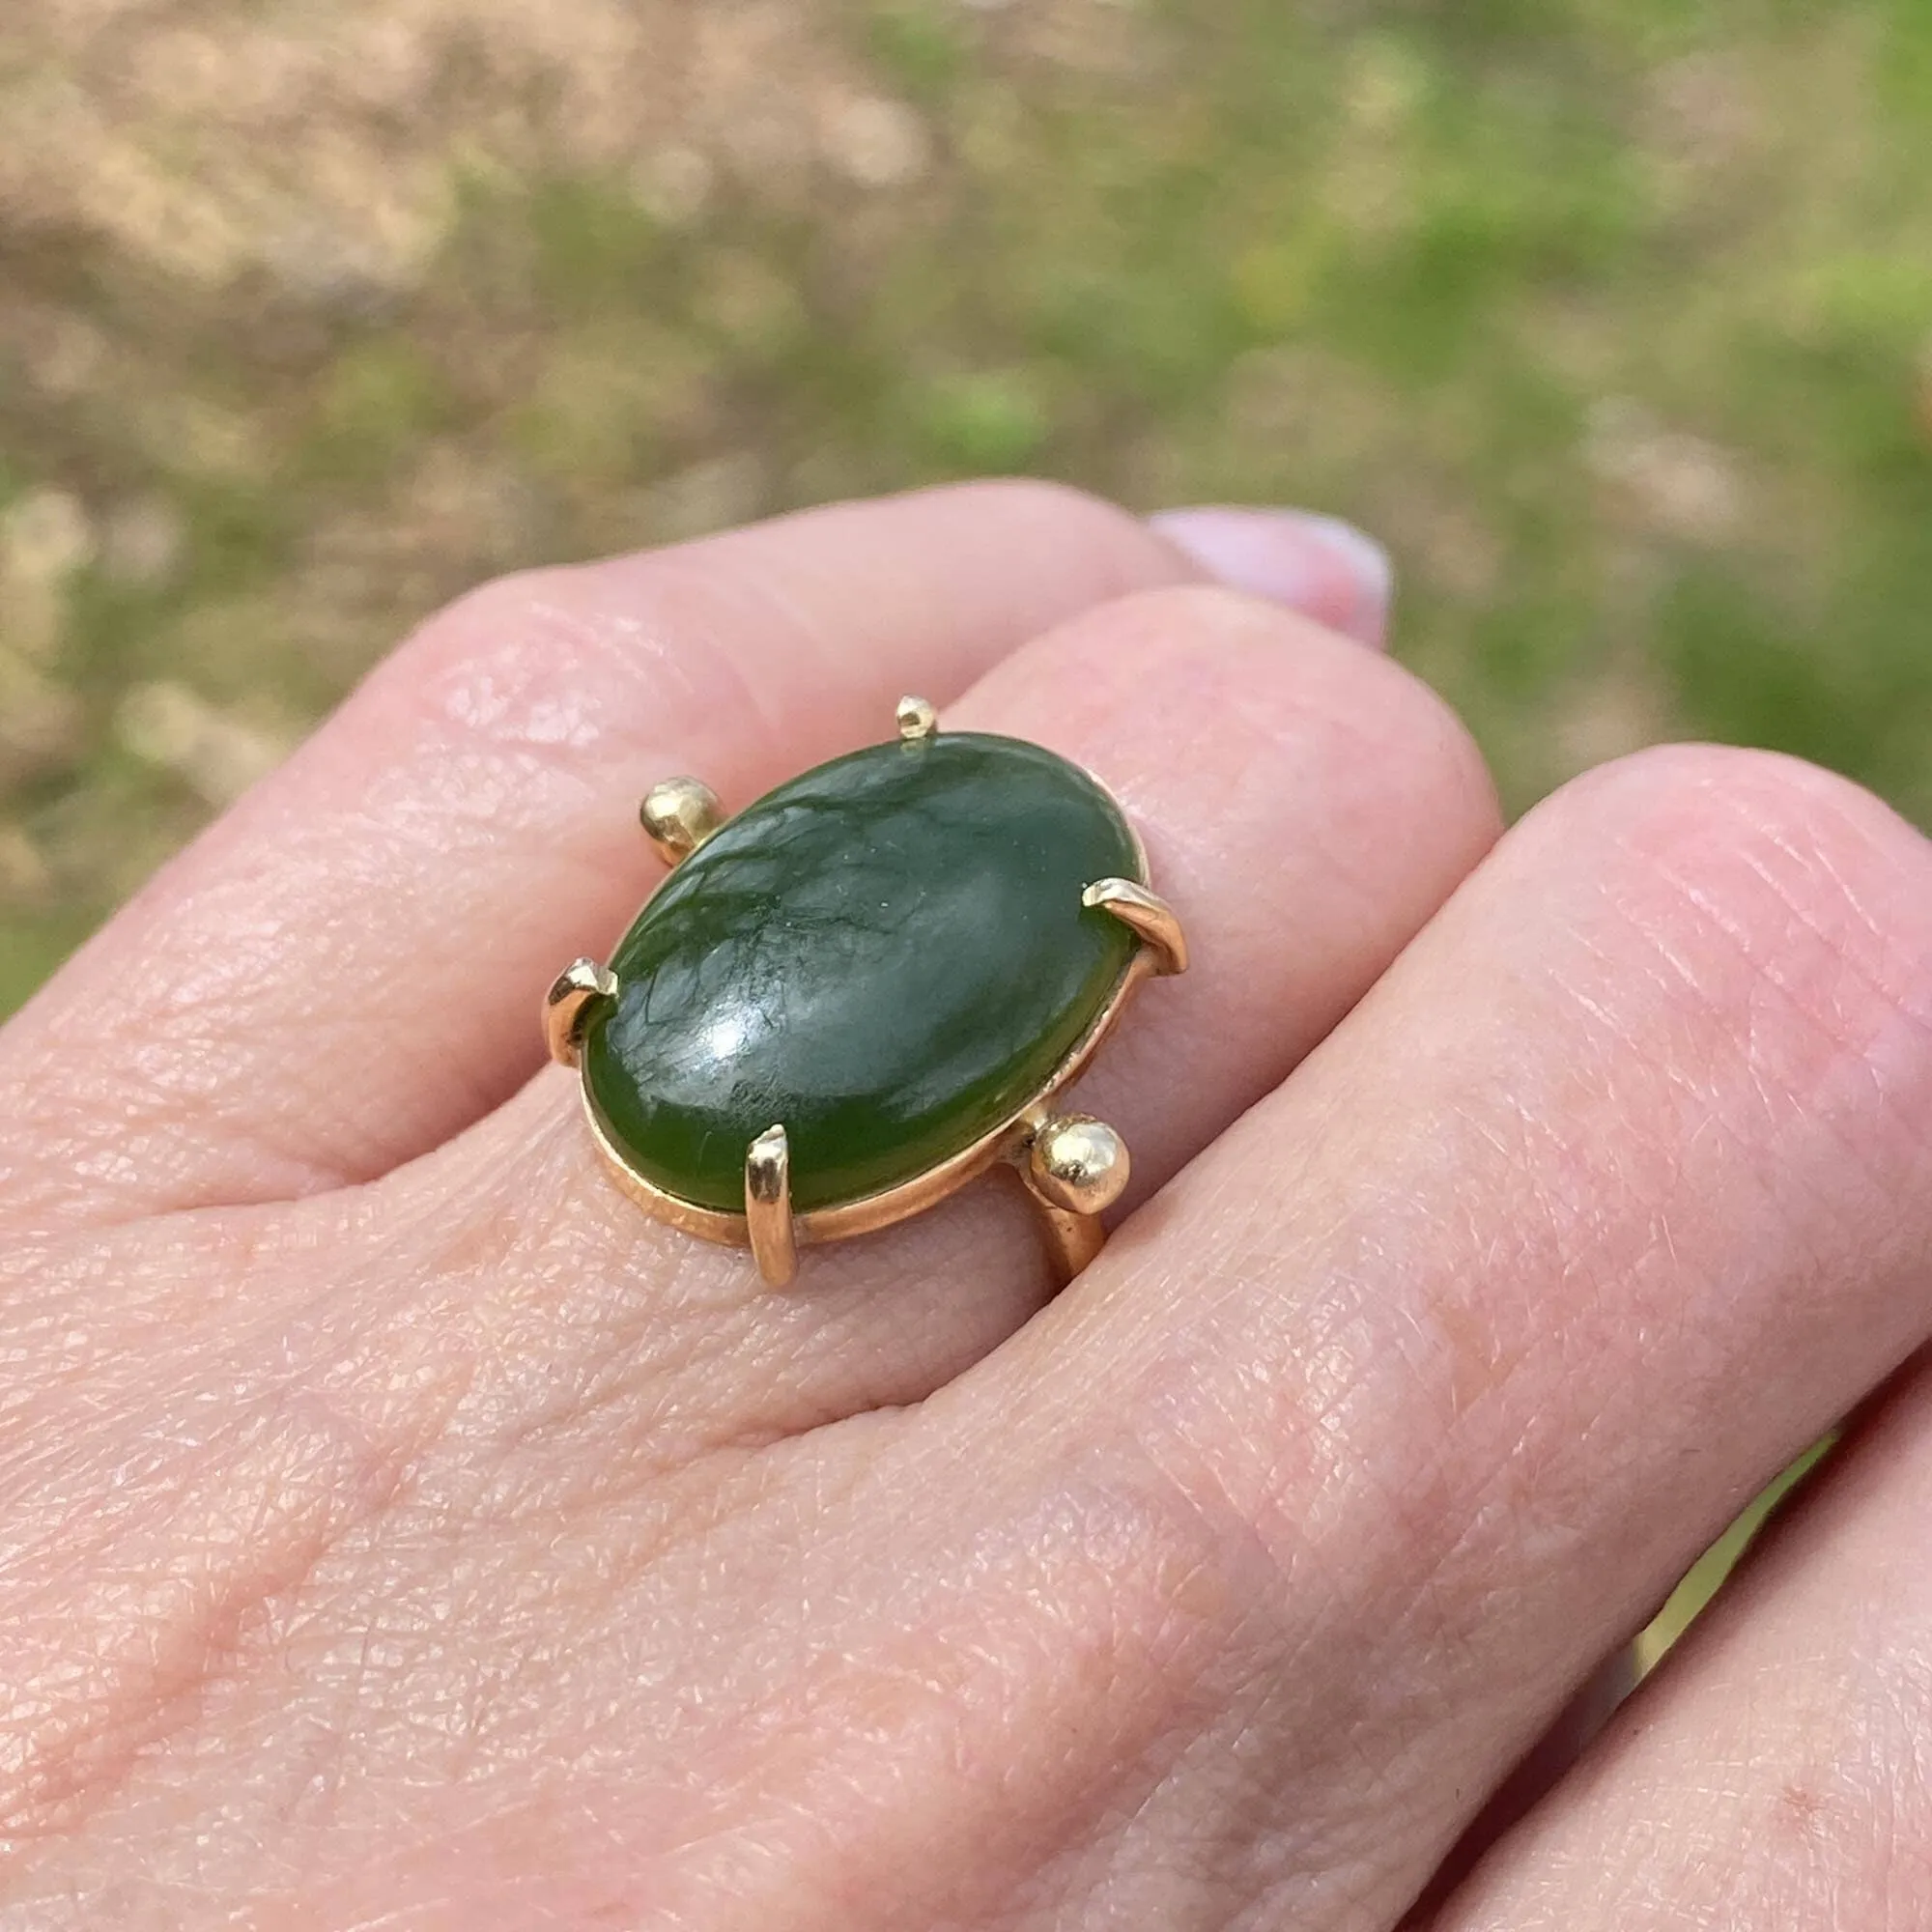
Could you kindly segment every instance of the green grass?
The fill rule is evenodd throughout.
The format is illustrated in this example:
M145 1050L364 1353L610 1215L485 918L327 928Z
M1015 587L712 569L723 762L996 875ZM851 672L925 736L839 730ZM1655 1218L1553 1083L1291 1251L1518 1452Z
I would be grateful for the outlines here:
M92 811L128 682L167 675L220 705L247 699L295 732L426 606L496 567L622 545L818 497L998 469L1064 475L1142 504L1221 497L1309 502L1356 517L1390 540L1403 567L1402 650L1466 710L1519 808L1593 757L1672 730L1777 745L1844 768L1926 817L1932 708L1932 454L1926 429L1932 221L1918 188L1932 161L1932 17L1914 6L1626 5L1378 7L1358 31L1299 23L1294 10L1228 0L1139 15L1124 64L1093 73L1020 50L984 16L928 0L846 9L848 53L924 118L931 164L908 185L773 200L724 177L697 220L668 224L628 173L454 168L455 228L420 283L376 303L287 304L169 280L83 234L16 237L20 292L99 330L120 373L51 401L22 384L0 390L0 499L58 487L100 516L128 497L156 498L181 527L180 559L151 582L86 565L67 581L45 677L80 695L84 725L0 785L0 820L33 841L44 874L0 899L14 952L45 961L37 934L85 925L128 889L131 867ZM151 771L143 810L178 838L207 810L176 773ZM422 508L426 452L479 481L472 499Z

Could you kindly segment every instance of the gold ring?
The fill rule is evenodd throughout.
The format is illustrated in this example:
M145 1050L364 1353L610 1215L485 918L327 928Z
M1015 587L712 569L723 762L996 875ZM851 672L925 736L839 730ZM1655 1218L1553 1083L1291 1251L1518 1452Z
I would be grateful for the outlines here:
M703 1239L751 1249L768 1284L790 1282L800 1247L872 1232L923 1211L996 1166L1017 1172L1036 1203L1050 1256L1063 1281L1084 1268L1105 1241L1102 1215L1127 1186L1129 1151L1112 1126L1055 1105L1115 1026L1143 980L1186 970L1186 943L1177 915L1151 889L1144 847L1121 806L1094 777L1038 745L990 734L941 731L931 704L910 696L898 704L896 736L790 779L728 820L710 788L687 777L657 783L641 802L642 828L672 874L645 904L607 965L581 958L554 982L544 1004L544 1032L552 1058L576 1069L594 1145L616 1182L654 1218Z

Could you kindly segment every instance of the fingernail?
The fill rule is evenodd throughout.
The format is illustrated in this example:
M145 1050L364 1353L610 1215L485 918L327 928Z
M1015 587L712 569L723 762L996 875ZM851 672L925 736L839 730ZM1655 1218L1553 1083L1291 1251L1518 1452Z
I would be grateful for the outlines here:
M1298 510L1211 505L1163 512L1150 519L1151 525L1210 576L1228 586L1282 604L1378 648L1384 640L1393 592L1393 568L1387 552L1361 529L1337 518Z

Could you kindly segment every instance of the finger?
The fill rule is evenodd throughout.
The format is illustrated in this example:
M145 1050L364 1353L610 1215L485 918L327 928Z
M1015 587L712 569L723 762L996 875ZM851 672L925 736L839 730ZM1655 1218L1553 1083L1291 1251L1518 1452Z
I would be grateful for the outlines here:
M1034 737L1080 762L1115 787L1149 846L1154 879L1187 923L1193 965L1143 992L1072 1103L1100 1110L1127 1138L1141 1188L1151 1191L1268 1089L1343 1015L1485 850L1498 829L1494 797L1478 753L1439 698L1386 659L1262 604L1214 589L1155 592L1095 610L1005 661L949 714L950 723ZM992 1176L937 1211L875 1238L809 1251L795 1293L769 1293L743 1251L709 1248L648 1221L606 1179L587 1145L573 1077L554 1072L437 1160L396 1177L399 1193L439 1207L399 1209L398 1219L432 1231L431 1267L475 1266L478 1249L530 1321L556 1325L543 1355L594 1377L598 1462L694 1453L710 1441L784 1434L867 1407L919 1400L1011 1331L1049 1291L1029 1203Z
M871 736L904 689L946 699L1029 636L1094 601L1189 573L1176 549L1120 511L1057 487L1018 484L970 487L811 513L664 553L509 579L452 607L386 663L307 747L165 872L71 965L6 1038L0 1160L15 1214L43 1198L90 1214L285 1197L373 1176L439 1143L509 1094L538 1064L533 1004L563 962L610 942L660 872L635 822L636 802L655 779L694 769L738 804L781 775Z
M1932 1567L1923 1531L1932 1504L1932 1371L1919 1369L1765 1541L1595 1751L1488 1861L1436 1919L1437 1932L1532 1932L1538 1927L1632 1932L1689 1924L1746 1932L1768 1926L1913 1927L1932 1922Z
M1380 645L1386 633L1393 586L1393 568L1386 552L1366 533L1340 520L1302 513L1220 505L1171 511L1151 518L1152 526L1194 559L1208 577L1224 584L1298 611L1366 644ZM1283 542L1283 517L1291 517L1306 542Z
M920 1416L921 1454L984 1471L985 1508L1010 1520L1081 1481L1135 1494L1188 1587L1194 1703L1165 1675L1148 1687L1187 1738L1135 1821L1146 1847L1182 1840L1222 1880L1269 1869L1273 1910L1308 1927L1393 1920L1508 1767L1747 1496L1926 1336L1932 1208L1932 861L1918 835L1841 781L1763 755L1689 750L1641 757L1572 788L1515 832L1307 1065L1186 1170L1060 1301ZM1134 1642L1171 1626L1175 1603L1122 1591L1112 1609ZM1207 1767L1242 1766L1236 1799Z
M1622 1643L1605 1659L1489 1798L1403 1918L1396 1932L1421 1932L1435 1925L1437 1913L1492 1849L1564 1778L1637 1687L1640 1669L1637 1644Z
M799 1417L802 1386L873 1375L913 1329L1002 1292L1001 1279L963 1272L931 1299L915 1271L861 1293L826 1284L836 1321L793 1329L794 1357L761 1356L758 1325L810 1315L820 1290L774 1297L746 1278L745 1258L660 1236L589 1168L567 1078L548 1074L517 1103L552 1106L557 1160L491 1142L505 1115L380 1184L276 1211L262 1280L191 1311L210 1270L189 1253L164 1288L152 1254L136 1271L153 1293L136 1359L82 1360L70 1316L56 1323L62 1373L114 1421L88 1455L59 1431L58 1469L34 1498L33 1528L50 1542L97 1516L88 1495L113 1476L119 1522L131 1486L159 1503L137 1520L190 1524L194 1587L160 1624L146 1595L103 1641L100 1620L41 1613L31 1684L79 1677L94 1696L176 1709L179 1673L266 1577L298 1602L245 1662L224 1660L220 1723L250 1746L225 1759L219 1821L185 1857L215 1896L238 1843L287 1795L265 1739L326 1734L343 1809L278 1838L333 1922L360 1920L326 1885L369 1870L374 1902L432 1864L467 1925L497 1869L469 1840L449 1868L439 1825L395 1799L397 1775L468 1797L543 1776L570 1842L552 1877L568 1883L592 1844L611 1846L612 1890L628 1902L651 1884L637 1823L670 1776L695 1779L685 1818L708 1811L714 1779L762 1774L743 1743L774 1719L810 1725L814 1651L911 1682L921 1662L870 1587L846 1589L798 1561L821 1538L868 1573L882 1548L838 1502L853 1472L829 1469L810 1516L799 1515L782 1459L746 1456L779 1411L697 1406L767 1372ZM1188 1108L1231 1110L1339 1013L1494 833L1494 805L1478 756L1436 698L1358 646L1222 593L1165 592L1095 613L1024 652L957 708L976 723L1038 729L1116 777L1196 927L1197 969L1156 990L1199 1001L1146 1065L1148 1147ZM182 1813L164 1801L190 1753L141 1733L142 1761L104 1825L155 1858ZM126 1471L116 1443L165 1435L168 1416L200 1413L191 1468ZM667 1773L666 1683L702 1708L702 1756ZM755 1876L745 1923L809 1923ZM71 1755L71 1699L40 1721L33 1745ZM971 1490L906 1476L941 1524ZM1024 1212L1001 1226L1015 1277L1034 1281ZM154 1572L153 1549L124 1534L107 1570ZM341 1850L373 1811L387 1811L366 1861ZM658 1484L653 1465L728 1444L724 1454ZM175 1216L128 1236L224 1226L225 1216ZM632 1794L600 1828L601 1779L613 1776ZM892 1725L863 1788L908 1749ZM1167 1003L1150 993L1133 1021L1158 1033ZM426 1738L425 1709L469 1713ZM963 1792L954 1819L979 1816L985 1795ZM730 1478L779 1497L766 1515ZM736 1701L755 1677L762 1717ZM929 1522L897 1545L915 1558ZM711 1572L692 1594L688 1559Z

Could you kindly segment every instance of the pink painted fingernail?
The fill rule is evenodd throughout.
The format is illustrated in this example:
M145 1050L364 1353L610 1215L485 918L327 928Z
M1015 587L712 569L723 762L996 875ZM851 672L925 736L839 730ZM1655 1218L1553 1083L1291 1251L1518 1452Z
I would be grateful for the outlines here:
M1152 526L1210 576L1228 586L1288 606L1378 648L1384 642L1393 590L1393 570L1387 551L1356 526L1332 517L1293 509L1214 506L1185 508L1160 513L1150 520Z

